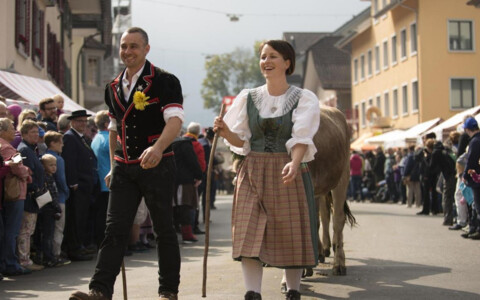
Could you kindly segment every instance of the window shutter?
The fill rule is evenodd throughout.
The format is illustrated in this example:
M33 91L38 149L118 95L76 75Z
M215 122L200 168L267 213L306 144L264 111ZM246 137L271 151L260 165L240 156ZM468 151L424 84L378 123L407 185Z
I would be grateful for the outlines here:
M36 52L36 47L39 45L36 45L36 36L38 33L38 10L35 0L32 4L32 36L30 43L29 47L31 47L32 51L32 60L34 60Z
M65 86L65 77L64 72L65 74L65 63L63 50L61 47L60 43L58 44L59 50L59 64L60 62L59 71L59 86L61 90L64 90Z
M15 46L18 50L19 44L19 37L20 31L19 33L20 21L20 2L24 0L16 0L15 3L15 35L14 40Z
M40 45L40 51L41 49L40 58L40 64L43 68L45 65L45 30L44 21L45 23L44 17L45 19L45 14L43 11L39 11L39 19L40 19L39 23Z
M30 28L31 20L31 9L30 0L25 0L26 5L25 20L25 36L26 40L25 45L25 52L29 57L31 46L30 48L31 32Z
M47 24L47 72L50 76L54 77L52 76L53 72L53 61L52 56L53 58L53 53L54 49L52 43L52 35L49 24Z

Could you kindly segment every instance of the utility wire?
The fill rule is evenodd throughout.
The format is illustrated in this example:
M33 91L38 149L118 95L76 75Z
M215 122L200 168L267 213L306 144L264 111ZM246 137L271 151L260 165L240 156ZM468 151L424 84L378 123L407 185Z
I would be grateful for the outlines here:
M210 9L199 7L171 3L159 0L142 0L144 1L169 6L194 10L202 11L210 13L220 14L230 16L243 16L266 17L352 17L348 14L302 14L304 13L296 14L285 14L275 13L271 14L255 13L236 13L234 14L229 12Z

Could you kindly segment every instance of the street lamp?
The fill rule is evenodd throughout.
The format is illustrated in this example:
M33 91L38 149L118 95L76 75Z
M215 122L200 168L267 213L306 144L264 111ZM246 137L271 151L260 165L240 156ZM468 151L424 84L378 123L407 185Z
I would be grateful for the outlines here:
M228 16L231 22L237 22L239 21L239 17L242 15L231 14L227 14L227 18Z

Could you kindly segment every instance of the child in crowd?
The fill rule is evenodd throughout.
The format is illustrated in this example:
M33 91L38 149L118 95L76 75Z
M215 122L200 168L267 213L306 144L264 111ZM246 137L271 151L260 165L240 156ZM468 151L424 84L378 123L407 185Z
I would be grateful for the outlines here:
M62 211L58 203L58 193L54 178L53 176L57 169L57 160L52 154L46 154L41 157L41 161L45 171L45 185L51 196L52 201L44 205L40 210L38 216L38 223L40 227L39 240L37 246L37 258L41 263L47 267L53 267L57 265L58 261L53 252L52 245L53 247L53 239L55 227L55 221L60 219Z
M55 227L53 239L53 252L56 257L58 262L64 265L71 262L67 259L60 256L61 252L61 247L63 240L63 235L65 224L65 202L69 195L69 189L66 182L65 167L65 163L63 157L60 156L63 148L63 134L53 131L48 131L45 135L44 140L47 147L47 154L53 155L56 159L56 163L57 169L54 175L56 185L58 193L58 203L61 209L61 214L60 219L55 222Z
M463 153L456 161L457 179L457 183L455 193L455 199L457 214L457 223L448 228L451 230L459 230L466 226L468 221L468 205L464 196L463 191L470 188L466 186L462 179L466 164L467 159L466 158L467 153Z

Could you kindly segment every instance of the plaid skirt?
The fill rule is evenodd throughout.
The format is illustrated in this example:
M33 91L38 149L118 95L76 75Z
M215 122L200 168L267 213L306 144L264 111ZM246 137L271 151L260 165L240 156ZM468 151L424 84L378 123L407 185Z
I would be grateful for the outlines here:
M283 184L282 177L282 169L291 159L287 153L272 153L250 152L243 161L238 174L232 213L232 222L233 258L240 261L242 257L256 258L265 263L275 267L286 268L316 267L318 255L315 211L315 205L313 197L313 188L306 164L302 164L302 176L297 176L294 182L287 185Z

